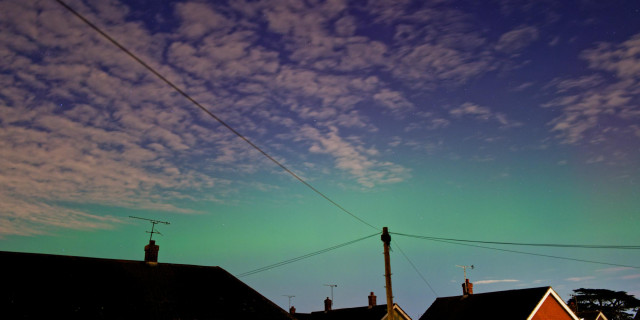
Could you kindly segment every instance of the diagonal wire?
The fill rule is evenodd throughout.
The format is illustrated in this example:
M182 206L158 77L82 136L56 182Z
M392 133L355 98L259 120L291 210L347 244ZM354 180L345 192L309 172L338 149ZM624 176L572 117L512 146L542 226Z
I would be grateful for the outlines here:
M430 289L434 294L436 297L440 297L437 293L426 279L415 265L408 257L405 253L400 247L397 241L398 240L393 241L395 245L399 250L404 257L416 272L423 281Z
M505 249L491 247L457 242L445 240L428 239L428 240L458 245L474 247L493 250L514 253L544 257L558 259L573 261L588 263L596 264L613 266L640 269L640 266L635 266L618 264L589 260L573 258L560 256L541 254L521 251Z
M346 209L310 184L258 146L213 113L207 109L188 94L157 71L106 33L78 12L61 0L55 0L60 4L94 30L153 74L207 114L229 130L282 169L307 187L342 211L366 225L377 230L379 229Z
M575 248L598 249L630 249L635 250L640 249L640 245L594 245L572 244L537 243L502 242L494 241L469 240L465 239L442 238L438 237L416 235L400 233L390 232L390 233L402 236L422 239L429 240L434 240L449 241L467 243L494 244L501 245L524 246L549 247L568 248Z
M357 239L327 248L310 253L283 261L266 266L249 271L242 273L236 275L238 278L258 273L289 264L295 262L317 255L331 251L345 246L353 244L380 234L381 233L374 233L374 234Z

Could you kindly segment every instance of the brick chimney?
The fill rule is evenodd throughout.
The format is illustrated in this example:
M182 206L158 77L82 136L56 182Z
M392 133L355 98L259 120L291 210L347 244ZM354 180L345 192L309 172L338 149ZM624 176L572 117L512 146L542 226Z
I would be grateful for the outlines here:
M293 306L291 306L289 310L289 311L291 315L295 315L296 308Z
M376 298L378 298L374 295L374 291L373 293L372 291L368 297L368 308L370 309L377 305L377 303Z
M327 312L332 310L332 300L327 297L324 301L325 310L323 311Z
M145 257L144 261L148 263L157 263L158 259L158 256L159 246L155 244L155 240L150 240L149 244L145 246L144 250L145 252Z
M467 279L465 279L465 283L462 284L463 294L465 296L474 294L473 293L473 283L469 282L469 280Z

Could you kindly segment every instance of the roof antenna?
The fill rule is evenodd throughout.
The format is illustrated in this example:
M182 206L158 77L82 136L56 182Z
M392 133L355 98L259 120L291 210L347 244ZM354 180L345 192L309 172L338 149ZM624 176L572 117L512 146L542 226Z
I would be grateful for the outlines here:
M151 219L144 218L132 216L129 216L129 218L144 220L148 221L152 223L152 227L151 231L147 231L145 232L150 233L150 237L149 241L151 242L153 234L157 234L162 235L159 231L154 231L155 225L159 223L165 224L167 225L171 224L169 222Z
M468 268L473 269L475 268L474 265L468 266L455 265L457 266L455 267L459 267L464 269L464 273L465 283L467 279L466 270Z
M456 266L464 269L464 274L465 280L463 284L462 283L463 295L465 297L469 295L473 294L473 284L469 282L469 281L466 274L466 269L469 268L474 269L474 267L473 265L469 266L464 266L456 265Z
M338 286L335 284L324 284L324 286L328 286L331 287L331 301L333 301L333 288Z
M291 300L294 296L295 298L295 295L284 295L282 296L288 297L289 303L289 310L291 310Z

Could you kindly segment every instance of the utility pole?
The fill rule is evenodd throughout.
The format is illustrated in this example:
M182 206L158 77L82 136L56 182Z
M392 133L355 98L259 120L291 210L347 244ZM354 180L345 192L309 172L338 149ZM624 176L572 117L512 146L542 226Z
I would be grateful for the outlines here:
M385 272L385 276L387 308L387 320L395 320L393 308L393 296L392 291L391 276L390 259L389 250L391 239L389 232L387 227L383 227L383 232L381 236L381 239L384 245Z

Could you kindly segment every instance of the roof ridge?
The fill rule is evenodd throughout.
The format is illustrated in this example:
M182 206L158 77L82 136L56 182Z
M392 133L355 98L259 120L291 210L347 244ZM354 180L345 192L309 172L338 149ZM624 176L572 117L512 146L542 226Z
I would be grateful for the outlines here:
M517 289L513 289L497 291L486 292L478 293L474 293L467 296L475 296L491 294L520 291L524 291L545 290L545 293L549 288L553 288L550 286L544 286L540 287L526 288ZM436 299L453 298L458 297L462 297L465 295L458 295L454 296L439 297Z
M54 258L59 258L82 259L97 261L110 261L122 263L146 263L142 260L117 259L96 257L77 256L59 254L37 253L24 252L8 251L4 251L0 250L0 254L12 254L19 255L36 257L37 256L42 256ZM162 262L158 262L159 265L189 266L195 267L208 268L218 268L223 269L219 266L211 266L191 264L177 263Z

